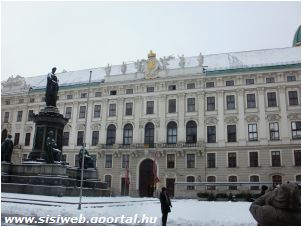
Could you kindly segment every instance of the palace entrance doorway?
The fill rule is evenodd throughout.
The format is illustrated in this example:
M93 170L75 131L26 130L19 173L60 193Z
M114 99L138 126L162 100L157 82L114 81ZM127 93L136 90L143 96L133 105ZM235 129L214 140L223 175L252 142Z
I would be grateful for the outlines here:
M149 159L145 159L145 160L141 162L139 169L139 191L140 197L151 197L153 196L154 188L154 181L153 164L153 160Z

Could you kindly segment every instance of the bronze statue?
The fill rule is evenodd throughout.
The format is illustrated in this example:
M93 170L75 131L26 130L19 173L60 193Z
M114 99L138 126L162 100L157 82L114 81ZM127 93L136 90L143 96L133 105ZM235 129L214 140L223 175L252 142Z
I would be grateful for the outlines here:
M91 168L95 168L94 162L95 164L95 159L91 156L90 155L87 150L88 149L85 149L84 156L84 169ZM82 168L83 152L83 146L80 150L79 155L79 166L80 170Z
M52 68L52 72L48 74L47 79L46 91L45 98L46 106L51 106L56 107L57 96L59 88L58 83L58 82L57 78L55 74L56 68L54 68L56 67Z
M11 162L11 158L13 150L13 146L12 137L13 136L9 135L8 136L5 140L1 145L1 161Z
M54 132L49 130L48 135L46 142L46 154L45 159L48 164L50 164L54 163L54 161L60 162L61 160L61 156L62 152L58 149L57 150L57 145L54 139Z

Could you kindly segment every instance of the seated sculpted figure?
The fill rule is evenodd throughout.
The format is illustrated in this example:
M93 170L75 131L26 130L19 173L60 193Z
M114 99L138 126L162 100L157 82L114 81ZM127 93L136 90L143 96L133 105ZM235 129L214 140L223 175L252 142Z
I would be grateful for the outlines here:
M8 136L5 140L1 145L1 161L10 162L11 162L11 158L13 150L13 146L12 137L13 136L9 135Z
M46 143L46 162L49 163L54 163L54 161L61 161L61 156L62 152L58 149L57 150L57 145L54 139L54 133L53 131L49 131Z
M91 168L95 168L94 162L95 164L95 159L91 156L90 155L87 150L86 148L85 151L85 152L83 152L83 146L80 150L79 155L79 166L80 170L82 167L83 153L84 153L84 165L84 169Z

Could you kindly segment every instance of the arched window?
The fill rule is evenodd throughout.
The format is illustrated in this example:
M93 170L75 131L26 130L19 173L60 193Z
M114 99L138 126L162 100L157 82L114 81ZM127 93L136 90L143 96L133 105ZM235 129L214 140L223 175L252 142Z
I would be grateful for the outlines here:
M255 175L251 175L253 176L250 176L250 182L259 182L259 176ZM254 185L249 188L252 190L259 190L259 185Z
M187 178L187 182L195 182L195 177L193 176L188 176ZM187 190L195 190L195 186L191 185L188 185L187 188Z
M112 124L108 126L107 131L107 138L106 143L107 145L111 145L115 144L116 134L116 129L115 125Z
M128 145L132 144L133 138L133 126L131 124L127 124L124 126L123 137L123 144Z
M278 175L274 175L273 177L272 175L272 179L273 185L274 187L278 185L282 184L282 176Z
M229 176L228 179L229 182L237 182L237 176ZM229 188L229 190L237 190L237 186L235 185L230 185Z
M167 143L170 144L176 144L177 142L177 124L173 121L172 121L168 123L167 128Z
M154 145L154 127L153 123L150 123L150 122L146 124L145 129L145 136L144 143L149 145L149 147L153 147Z
M197 126L195 122L196 121L189 121L186 126L186 143L196 143L197 141Z
M111 175L105 175L104 180L108 187L108 188L112 188L111 187L112 178Z
M214 176L208 176L207 178L207 182L216 182L216 177ZM207 190L216 190L216 186L212 185L208 186L207 185Z

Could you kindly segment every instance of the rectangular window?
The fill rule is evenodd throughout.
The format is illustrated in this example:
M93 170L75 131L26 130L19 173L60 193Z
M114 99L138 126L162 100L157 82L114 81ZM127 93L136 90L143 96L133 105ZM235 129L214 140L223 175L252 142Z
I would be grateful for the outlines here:
M207 97L207 111L214 111L215 109L215 97Z
M230 142L236 142L236 125L227 125L227 141Z
M114 103L110 104L109 105L109 116L116 116L116 104Z
M254 84L254 79L246 79L246 85L250 85Z
M65 118L66 118L70 119L71 117L72 107L66 107L65 112Z
M73 95L68 95L66 96L67 100L69 100L73 98Z
M147 110L146 108L146 114L154 114L154 101L147 101L146 106Z
M296 122L291 122L292 140L293 139L301 139L301 122L299 121L294 121Z
M14 146L19 144L20 133L15 133L14 144Z
M117 91L115 90L111 90L110 93L110 95L116 95L117 93Z
M91 142L92 146L96 146L98 144L99 140L99 131L92 131L92 144Z
M126 111L125 115L127 116L131 116L132 114L133 107L133 103L126 103Z
M230 181L228 182L237 182L237 176L229 176L228 180ZM229 188L229 190L237 190L237 186L235 185L230 185Z
M79 118L82 119L86 117L86 106L80 106Z
M227 81L226 82L226 86L234 86L234 80L229 80Z
M296 76L295 76L289 75L291 76L287 76L287 82L296 81Z
M207 142L210 143L216 143L216 126L207 126Z
M100 118L101 112L101 105L95 105L94 108L94 118Z
M256 141L258 140L257 125L258 124L248 124L248 137L249 141Z
M259 182L259 176L253 175L254 176L250 176L250 182ZM257 185L255 186L250 186L250 189L253 190L259 190L259 186Z
M169 85L168 88L168 90L176 90L176 85Z
M249 166L252 167L257 167L259 166L258 161L258 152L249 152Z
M19 104L23 104L24 103L24 99L19 99Z
M111 154L107 154L106 156L105 154L105 168L112 168L112 155Z
M187 89L195 89L195 83L188 83L187 85Z
M297 91L288 91L289 101L289 105L292 106L298 105L298 95Z
M275 83L275 78L273 77L267 77L266 79L266 83Z
M133 94L133 89L126 89L126 94Z
M195 168L195 154L187 154L187 168Z
M8 105L10 105L10 100L5 100L5 104Z
M256 105L255 94L247 94L247 108L256 108Z
M301 166L301 150L294 150L294 165L297 166Z
M147 92L154 92L154 87L147 87Z
M130 155L128 154L123 154L122 157L122 168L129 168L130 164L129 166Z
M5 112L4 115L4 123L8 123L9 121L9 112Z
M216 168L216 154L214 153L207 153L207 168Z
M209 88L214 87L214 82L206 82L206 88Z
M81 93L80 97L83 98L87 98L87 93Z
M25 138L25 146L29 146L30 145L30 141L31 133L26 133Z
M271 153L272 163L272 167L279 167L281 166L281 162L280 151L272 151Z
M69 146L69 132L63 132L63 146Z
M175 168L175 154L167 154L167 168Z
M35 98L30 98L30 103L34 103L35 102Z
M228 153L228 167L231 168L235 168L237 165L236 154L235 152L232 152Z
M176 99L171 99L169 100L168 101L168 112L171 113L175 113L176 111Z
M227 95L226 97L227 105L227 109L230 110L235 109L235 95Z
M188 98L187 101L187 111L190 112L195 112L195 98Z
M270 135L270 140L279 140L279 126L278 122L272 122L274 123L269 123Z
M102 96L102 92L95 92L95 97L101 97Z
M18 111L17 114L17 122L21 122L22 121L22 117L23 111Z
M32 121L33 119L33 110L29 110L28 113L28 121Z
M277 105L276 96L276 92L269 92L267 93L268 107L276 107Z
M84 141L84 131L78 131L77 136L77 146L82 146Z

